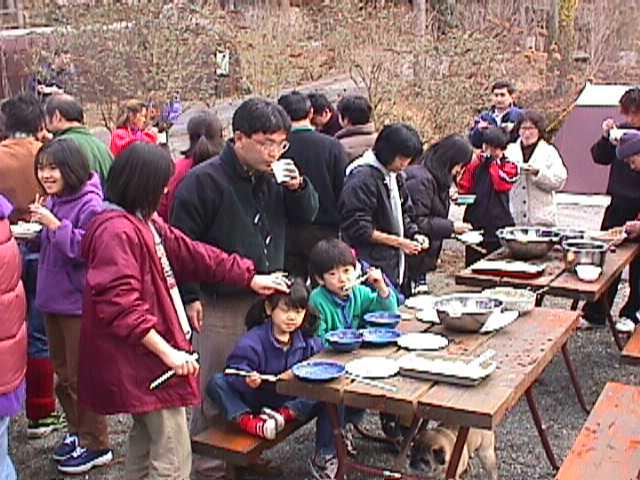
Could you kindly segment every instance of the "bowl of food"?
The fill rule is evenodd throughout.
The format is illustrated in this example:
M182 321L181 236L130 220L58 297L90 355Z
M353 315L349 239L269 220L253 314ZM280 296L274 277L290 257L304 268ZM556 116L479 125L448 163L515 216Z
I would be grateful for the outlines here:
M576 265L590 265L603 268L608 248L608 244L600 241L586 240L568 240L562 243L564 254L564 261L567 269L575 272Z
M511 257L515 259L526 260L540 258L544 257L554 246L560 242L561 235L552 229L535 227L507 227L497 231L497 235L501 243L509 252Z
M395 328L400 322L402 318L401 314L392 312L384 311L378 311L365 314L363 318L366 325L370 327Z
M535 308L536 300L536 293L528 290L509 287L495 287L497 288L487 289L482 292L482 294L488 297L495 298L502 301L504 309L517 311L521 314L527 313L531 311Z
M583 264L575 265L575 271L577 276L581 281L588 282L596 282L602 273L602 267L594 265Z
M343 329L330 332L325 335L325 339L331 348L340 352L348 352L353 351L359 348L363 341L363 337L362 333L354 329Z
M443 326L447 329L459 332L477 332L481 329L492 314L501 311L504 305L501 300L481 294L455 294L442 297L435 301L434 305L438 318Z

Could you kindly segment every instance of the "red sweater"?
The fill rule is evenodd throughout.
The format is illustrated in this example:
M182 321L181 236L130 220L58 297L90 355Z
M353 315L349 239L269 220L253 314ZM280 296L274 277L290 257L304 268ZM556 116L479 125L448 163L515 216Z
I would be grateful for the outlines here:
M157 135L153 132L148 130L133 130L124 126L123 128L118 128L112 133L110 145L110 149L114 157L121 153L132 144L136 142L142 142L154 144L158 143Z
M149 391L149 383L169 369L159 358L140 342L154 328L169 344L178 349L192 352L192 347L182 331L155 248L152 232L146 223L137 217L121 211L109 210L96 216L87 231L83 243L83 255L87 260L87 272L80 346L79 401L93 411L102 414L128 413L142 414L163 409L194 405L200 402L198 376L176 377L155 391ZM155 216L153 222L161 237L178 284L187 281L216 283L221 282L247 288L255 272L253 262L236 255L230 255L214 247L193 241Z
M492 184L495 191L500 193L510 191L513 187L519 176L519 170L518 165L503 157L493 161L489 167L489 172ZM481 152L473 159L465 169L458 183L458 189L459 193L464 194L475 193L476 175L485 158L485 154Z

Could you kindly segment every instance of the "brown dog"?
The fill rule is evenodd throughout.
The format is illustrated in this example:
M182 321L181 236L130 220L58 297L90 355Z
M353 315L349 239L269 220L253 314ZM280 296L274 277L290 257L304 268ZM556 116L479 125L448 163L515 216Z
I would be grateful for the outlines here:
M443 425L430 429L423 429L417 435L413 444L409 464L412 471L435 479L445 479L446 471L455 444L458 428ZM495 434L491 431L470 428L455 478L459 480L462 474L468 469L470 459L477 454L484 470L490 480L498 480L497 461L495 451Z

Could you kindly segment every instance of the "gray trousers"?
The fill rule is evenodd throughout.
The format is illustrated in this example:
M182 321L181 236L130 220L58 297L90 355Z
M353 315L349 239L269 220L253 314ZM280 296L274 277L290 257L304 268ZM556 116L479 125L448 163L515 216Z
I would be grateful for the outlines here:
M241 336L246 333L245 322L246 313L258 297L251 292L229 296L217 296L213 298L205 298L203 302L204 314L204 319L202 331L194 334L193 344L200 356L200 389L203 400L201 406L193 408L191 417L190 432L192 436L200 433L210 426L214 417L219 414L219 409L206 397L205 390L207 383L215 373L222 372L225 366L226 360ZM191 478L195 480L204 480L224 478L224 462L194 454Z

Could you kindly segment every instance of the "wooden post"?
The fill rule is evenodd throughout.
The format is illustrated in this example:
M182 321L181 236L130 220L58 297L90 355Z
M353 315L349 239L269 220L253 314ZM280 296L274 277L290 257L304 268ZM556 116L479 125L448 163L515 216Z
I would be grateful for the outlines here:
M421 40L425 35L426 31L426 0L414 0L413 3L415 22L415 33L417 37Z

